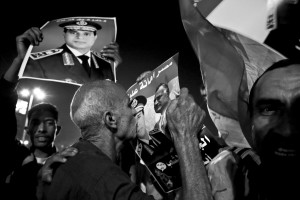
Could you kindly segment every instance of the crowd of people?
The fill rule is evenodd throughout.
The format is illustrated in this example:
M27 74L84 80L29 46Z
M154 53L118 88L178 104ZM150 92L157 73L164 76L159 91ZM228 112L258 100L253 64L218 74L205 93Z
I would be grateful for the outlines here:
M77 65L73 67L84 67L83 60L74 56L78 54L87 54L90 67L97 65L97 70L86 70L73 75L81 85L74 95L70 107L70 118L80 131L80 138L71 146L59 151L53 143L60 131L59 110L56 106L46 102L35 105L28 111L28 125L25 129L30 138L32 144L29 149L16 139L17 125L15 110L18 97L16 89L18 82L18 74L30 43L36 47L44 39L41 30L35 27L29 29L22 34L16 37L17 55L10 66L0 79L0 104L6 117L0 120L3 142L1 146L5 163L1 173L1 185L4 190L3 197L10 199L118 199L178 199L227 200L240 199L263 200L290 199L297 197L297 182L299 175L299 148L297 144L300 134L299 114L300 110L300 60L289 58L273 63L255 82L251 89L248 104L248 114L250 118L252 130L252 147L226 147L216 145L215 156L206 164L199 134L210 131L203 124L207 114L195 101L187 88L181 88L179 93L174 99L170 99L168 84L163 83L157 87L154 97L154 110L162 116L153 129L160 131L174 147L178 158L181 187L167 194L162 190L140 156L137 160L135 152L127 155L135 158L127 158L123 153L139 141L147 143L154 137L143 128L144 112L143 107L148 99L140 96L131 100L123 86L115 82L111 67L113 62L121 63L122 59L119 54L118 43L111 44L103 50L109 61L92 59L94 55L90 48L97 37L97 31L102 28L90 22L80 24L63 24L66 44L62 47ZM90 46L79 47L72 44L73 39L90 40ZM60 53L45 58L48 59L62 59ZM121 166L126 160L130 160L129 167ZM51 74L51 69L39 64L43 68ZM84 79L80 78L84 71ZM36 62L43 63L42 59Z

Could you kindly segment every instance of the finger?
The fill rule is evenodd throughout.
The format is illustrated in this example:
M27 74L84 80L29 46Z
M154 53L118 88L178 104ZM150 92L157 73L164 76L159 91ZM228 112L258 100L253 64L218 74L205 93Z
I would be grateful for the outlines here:
M187 88L182 88L180 91L180 95L176 98L177 100L177 105L176 105L178 110L184 110L185 112L185 109L189 109L187 108L191 105L189 105L188 92ZM179 111L181 112L183 111Z
M52 180L53 170L52 170L48 169L50 170L42 170L42 177L41 178L43 182L48 182L49 184Z
M46 169L48 168L52 168L49 166L51 166L55 163L65 163L67 161L66 157L71 156L70 151L66 151L63 153L60 152L53 155L49 158L47 160L45 164L44 165Z
M31 29L35 36L39 42L42 42L43 38L43 34L41 30L40 29L36 27L32 27Z
M102 55L106 57L114 58L118 57L118 53L114 52L103 52Z
M47 166L45 162L45 166L46 165L45 167L49 167L50 169L52 165L56 163L65 163L67 161L66 156L62 156L61 154L58 154L54 155L50 158L47 160Z
M69 148L63 150L60 154L60 156L67 157L73 156L77 154L78 152L78 150L77 149L73 147L69 147Z
M167 110L167 116L169 114L170 115L174 112L176 108L178 103L178 99L175 99L171 100L171 102L168 107Z
M108 50L119 51L119 46L114 44L111 44L104 46L102 50L107 51Z
M119 63L123 62L122 61L121 56L120 58L119 54L115 53L103 53L102 55L109 59L110 60L115 61Z
M186 98L189 94L189 92L187 88L182 88L180 91L179 99L182 100Z
M16 42L19 43L29 42L31 44L35 43L34 42L33 38L31 37L29 32L27 31L23 33L23 34L16 37Z
M111 43L105 46L105 48L114 48L118 49L119 47L118 43L114 42L112 43Z
M39 42L40 44L42 38L41 37L41 31L40 33L39 29L35 28L31 28L29 29L21 36L24 36L19 39L25 40L29 40L32 45L39 45Z
M104 56L111 55L119 55L119 51L115 49L103 49L102 51L101 49L101 54L106 55Z
M67 151L78 151L77 148L71 146L67 146L69 147L66 147L60 151L61 153Z
M35 46L39 45L39 41L37 37L33 31L28 31L28 39L29 39L31 44Z

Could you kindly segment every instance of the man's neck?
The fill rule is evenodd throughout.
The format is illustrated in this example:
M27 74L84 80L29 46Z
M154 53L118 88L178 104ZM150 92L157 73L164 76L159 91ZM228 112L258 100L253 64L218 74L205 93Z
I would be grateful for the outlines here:
M116 158L116 162L119 163L120 161L120 153L124 146L124 142L115 137L115 146Z
M117 163L117 157L120 147L119 149L121 143L116 142L115 138L114 138L112 133L104 133L102 130L101 134L102 138L96 138L88 140L98 148L106 155L115 163Z
M42 158L46 158L52 155L55 151L54 148L56 147L50 146L44 149L43 150L39 149L36 148L34 151L34 156L37 157Z

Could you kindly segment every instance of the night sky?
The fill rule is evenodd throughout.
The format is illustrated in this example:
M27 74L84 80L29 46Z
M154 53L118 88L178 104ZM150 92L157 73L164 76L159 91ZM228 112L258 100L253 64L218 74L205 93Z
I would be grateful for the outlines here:
M7 4L6 9L12 11L7 13L1 12L2 25L1 32L2 43L1 54L1 74L9 66L15 54L15 37L23 33L29 28L34 26L40 27L47 21L60 18L78 16L87 16L116 17L117 25L117 38L116 40L120 47L120 51L123 61L118 67L117 72L117 77L118 83L122 84L125 89L129 88L135 81L139 74L145 71L154 69L179 51L183 43L181 42L187 42L185 38L181 39L184 32L180 17L178 2L173 0L155 1L97 1L91 0L89 1L73 2L68 5L61 5L61 1L53 1L49 2L43 1L18 4L18 9L14 10L16 5ZM78 131L69 119L69 103L66 99L71 99L72 94L66 93L57 82L54 86L48 85L46 90L49 95L46 100L56 103L61 113L61 117L62 131L57 140L58 145L65 144L67 145L79 136ZM196 77L198 83L200 76L199 68L196 67L199 73ZM66 89L65 91L76 91L73 89ZM26 86L26 83L21 83L20 86ZM37 84L42 86L42 82Z
M184 65L179 66L179 72L181 77L179 77L180 85L188 87L198 103L205 109L202 98L199 93L199 89L202 84L199 64L193 52L185 34L181 21L178 2L177 0L163 0L141 1L134 0L126 1L122 0L114 1L97 1L93 0L83 1L55 1L41 1L7 2L1 6L1 29L0 33L1 43L0 61L1 65L0 70L1 75L6 70L15 54L15 37L23 33L29 28L34 26L40 27L46 22L50 20L67 17L84 16L116 17L117 25L117 42L120 46L120 51L123 61L118 67L117 72L117 77L118 83L122 84L125 89L129 88L135 81L138 75L145 71L154 69L179 51L182 59L185 60ZM299 39L299 32L293 31L285 31L279 30L271 33L268 37L266 43L285 53L285 55L294 55L299 56L299 51L295 52L289 52L290 46L286 47L287 41L291 37L291 33L298 34L295 39ZM53 95L59 97L54 101L58 104L63 104L59 108L63 113L64 118L69 116L69 102L59 101L69 99L72 97L64 97L65 93L56 86L55 87ZM63 133L58 137L59 144L69 144L72 139ZM72 124L69 130L66 125L62 130L76 137L78 136L77 130ZM207 126L215 133L214 127L209 119L206 120ZM290 45L295 45L293 40ZM221 1L219 0L214 0L210 2ZM49 87L48 91L53 91ZM182 64L181 60L178 64ZM69 124L70 121L64 123Z
M47 21L60 18L78 16L89 16L116 17L117 25L117 41L120 46L120 53L123 59L123 63L117 69L118 82L126 88L131 86L138 75L147 70L151 70L155 68L177 52L178 52L178 36L183 29L180 19L180 15L177 1L166 0L162 1L154 0L156 1L100 1L90 0L77 3L73 2L68 5L61 5L62 1L41 1L34 3L28 0L28 4L22 3L15 12L1 13L1 18L3 22L1 25L1 37L5 47L1 52L2 55L9 55L4 57L9 64L9 59L14 51L15 37L33 26L41 27ZM8 10L13 11L13 5L7 4Z

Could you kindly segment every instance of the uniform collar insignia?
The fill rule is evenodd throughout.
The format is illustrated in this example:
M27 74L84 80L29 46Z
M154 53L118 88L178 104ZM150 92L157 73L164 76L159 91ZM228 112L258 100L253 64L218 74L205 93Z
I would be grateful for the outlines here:
M73 66L74 65L74 61L72 55L70 53L66 52L64 54L63 52L62 58L63 56L63 61L64 65Z

